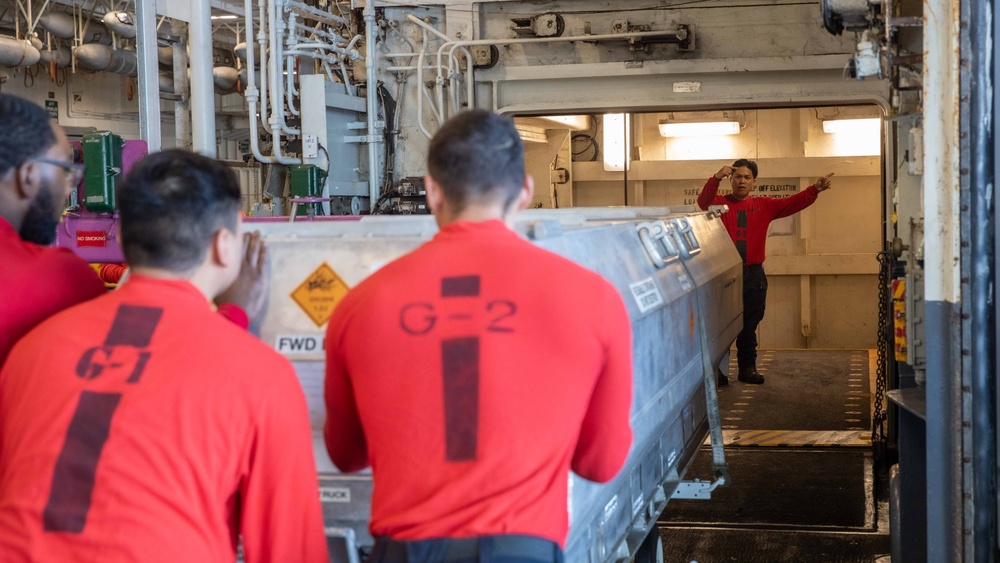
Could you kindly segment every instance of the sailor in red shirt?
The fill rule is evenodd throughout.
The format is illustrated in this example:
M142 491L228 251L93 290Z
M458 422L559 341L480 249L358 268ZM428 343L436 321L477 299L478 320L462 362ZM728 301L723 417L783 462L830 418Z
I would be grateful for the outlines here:
M743 291L743 327L737 338L738 380L753 384L764 384L764 377L756 370L757 343L756 328L764 316L768 283L763 267L765 259L765 245L769 227L772 220L793 215L814 203L819 193L830 188L832 173L818 179L816 183L787 198L776 198L751 195L758 172L757 164L753 160L739 159L731 166L724 166L713 176L708 179L698 197L698 206L705 211L711 205L727 205L730 211L720 216L743 261L744 268ZM718 194L719 183L726 177L730 178L732 192L724 196ZM718 382L720 386L728 384L728 377L717 370Z
M43 320L56 312L106 293L104 285L88 264L67 249L52 247L65 201L74 186L79 184L83 171L82 165L73 162L73 150L62 128L40 106L15 96L0 93L0 190L0 247L3 253L0 270L0 367L16 341ZM233 285L219 297L219 313L244 329L249 326L249 319L261 310L266 289L266 279L254 268L246 267ZM259 263L256 256L265 250L258 235L246 234L247 256Z
M560 561L567 532L568 470L600 483L612 479L625 461L632 439L629 417L632 383L630 323L626 309L615 287L595 273L521 239L510 227L513 214L532 200L533 182L524 172L523 147L511 120L475 109L447 121L431 142L425 183L428 202L441 231L417 250L381 268L351 291L337 307L327 331L326 444L333 463L346 472L372 466L374 483L370 529L377 542L371 561Z
M212 311L211 300L232 284L240 269L243 249L238 212L240 189L234 173L218 162L184 151L168 151L148 156L131 171L119 193L124 251L133 275L118 290L58 313L31 331L13 348L0 375L0 561L233 561L241 538L246 562L328 562L305 399L290 363L252 336Z
M0 366L15 342L37 324L62 309L105 293L104 286L91 268L69 250L47 247L54 242L64 200L82 176L82 167L73 163L73 150L62 128L40 107L26 100L6 94L0 94L0 184L0 293Z

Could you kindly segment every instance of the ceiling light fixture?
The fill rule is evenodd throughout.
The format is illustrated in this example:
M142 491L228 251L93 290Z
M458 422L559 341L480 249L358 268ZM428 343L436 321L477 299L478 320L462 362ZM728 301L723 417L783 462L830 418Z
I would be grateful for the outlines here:
M630 155L628 150L629 122L627 114L606 114L603 118L603 166L605 171L623 171L629 168Z
M725 135L734 135L740 133L740 126L738 122L734 121L727 121L723 122L659 122L659 131L662 137L667 137L720 136Z
M855 134L867 134L878 135L881 124L881 118L861 118L857 119L849 119L827 120L823 120L823 129L824 133L833 134L840 134L844 133Z

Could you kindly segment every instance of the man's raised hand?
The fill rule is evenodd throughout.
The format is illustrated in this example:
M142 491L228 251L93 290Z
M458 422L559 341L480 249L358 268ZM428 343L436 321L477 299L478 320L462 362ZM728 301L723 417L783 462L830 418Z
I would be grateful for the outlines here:
M831 173L827 175L819 178L814 185L818 191L822 192L832 187L832 183L829 179L836 173Z
M714 176L716 179L721 180L729 176L733 173L733 166L723 166Z

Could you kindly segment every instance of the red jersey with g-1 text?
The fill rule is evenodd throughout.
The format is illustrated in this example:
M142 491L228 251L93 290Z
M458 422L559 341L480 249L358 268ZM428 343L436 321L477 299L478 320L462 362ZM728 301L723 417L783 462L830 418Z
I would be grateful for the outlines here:
M372 466L374 485L370 528L373 534L401 540L524 533L564 544L567 532L567 483L570 469L586 479L603 482L614 478L627 457L632 436L629 420L632 384L631 337L628 313L616 288L597 274L522 239L501 221L457 222L445 225L431 242L380 269L352 290L336 308L327 331L326 444L333 462L345 472Z
M205 296L189 282L133 275L119 290L58 313L25 336L12 350L0 375L0 561L99 561L118 562L235 561L238 536L242 536L246 562L328 562L305 399L290 363L248 333L214 312Z
M721 181L712 175L705 184L697 199L700 209L707 210L710 205L728 205L729 211L720 217L741 256L745 265L762 264L766 259L765 245L770 222L775 219L789 216L801 211L816 201L819 192L814 185L786 198L776 198L760 196L748 196L742 201L734 199L731 195L720 196L717 192Z

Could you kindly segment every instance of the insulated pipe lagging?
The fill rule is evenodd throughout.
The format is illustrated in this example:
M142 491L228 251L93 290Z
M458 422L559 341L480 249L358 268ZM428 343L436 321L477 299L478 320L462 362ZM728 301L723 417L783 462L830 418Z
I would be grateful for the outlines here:
M245 0L245 4L247 55L247 86L245 92L249 113L250 133L250 144L253 155L259 161L265 163L276 163L277 159L262 154L259 147L259 136L257 131L258 117L257 103L258 97L258 91L255 83L254 60L254 52L252 38L253 23L252 19L252 0ZM260 51L263 57L264 51ZM261 64L262 70L265 65Z

